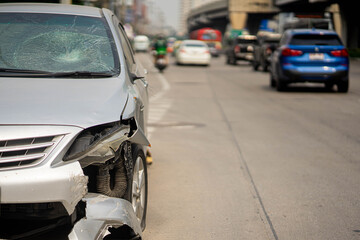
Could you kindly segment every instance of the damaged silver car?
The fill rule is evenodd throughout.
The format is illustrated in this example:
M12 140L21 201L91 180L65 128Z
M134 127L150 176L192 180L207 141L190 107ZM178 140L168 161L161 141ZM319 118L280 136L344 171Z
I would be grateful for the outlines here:
M135 58L133 51L122 26L115 15L109 10L83 6L48 4L0 4L0 210L1 238L22 238L64 223L70 224L71 228L68 235L69 239L100 239L126 232L132 239L140 239L145 226L147 202L147 171L145 157L146 151L150 144L147 138L147 126L148 104L147 82L144 78L146 72ZM11 227L15 221L18 227Z

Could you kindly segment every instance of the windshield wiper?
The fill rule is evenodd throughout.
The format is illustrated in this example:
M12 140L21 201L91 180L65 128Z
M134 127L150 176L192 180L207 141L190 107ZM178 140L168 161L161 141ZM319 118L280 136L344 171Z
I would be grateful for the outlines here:
M4 68L0 68L0 73L13 73L17 74L15 73L26 74L51 74L51 72L44 71L40 70L36 70L22 69L18 69Z
M45 77L58 78L62 77L69 78L92 78L111 77L113 76L117 73L113 72L95 72L83 71L61 72L50 72L38 70L16 69L4 68L0 68L0 76L23 77Z
M107 77L111 77L115 75L117 73L111 72L98 72L80 71L74 71L72 72L61 72L53 73L49 76L54 77L66 77L73 78L71 77L82 78L96 78Z

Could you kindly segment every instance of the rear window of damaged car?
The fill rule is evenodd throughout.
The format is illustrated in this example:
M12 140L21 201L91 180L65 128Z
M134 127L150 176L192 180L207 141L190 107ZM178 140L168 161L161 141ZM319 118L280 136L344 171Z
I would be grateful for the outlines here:
M101 18L84 16L57 14L35 13L0 13L0 68L4 68L28 70L36 70L50 72L69 72L78 71L102 73L107 72L117 73L119 70L119 65L114 41L109 28L105 20Z
M186 47L193 47L200 48L204 48L207 46L204 44L191 43L187 43L183 45Z
M342 45L342 44L338 36L336 35L331 34L327 35L317 34L297 34L292 37L292 38L290 42L291 45L329 45L333 46Z

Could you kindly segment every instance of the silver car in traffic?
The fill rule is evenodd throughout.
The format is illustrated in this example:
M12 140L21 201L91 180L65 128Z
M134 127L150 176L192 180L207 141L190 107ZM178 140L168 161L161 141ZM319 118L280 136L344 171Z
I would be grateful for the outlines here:
M148 93L144 70L134 56L133 51L121 24L113 13L106 9L71 5L49 4L0 4L0 198L1 224L19 220L50 220L66 218L70 220L74 227L70 235L75 239L96 239L110 233L109 228L116 229L127 224L133 231L134 235L141 236L141 232L145 227L147 200L147 172L145 158L146 150L150 144L147 138ZM9 231L4 237L10 238L14 232ZM85 237L83 229L88 229Z

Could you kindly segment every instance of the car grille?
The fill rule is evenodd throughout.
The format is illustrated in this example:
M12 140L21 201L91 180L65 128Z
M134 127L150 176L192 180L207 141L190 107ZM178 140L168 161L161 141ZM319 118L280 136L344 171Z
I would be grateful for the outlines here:
M38 164L46 158L56 144L60 140L62 136L48 136L44 137L39 137L20 139L8 140L4 141L0 141L0 170L4 169L13 168L19 168L31 166Z

